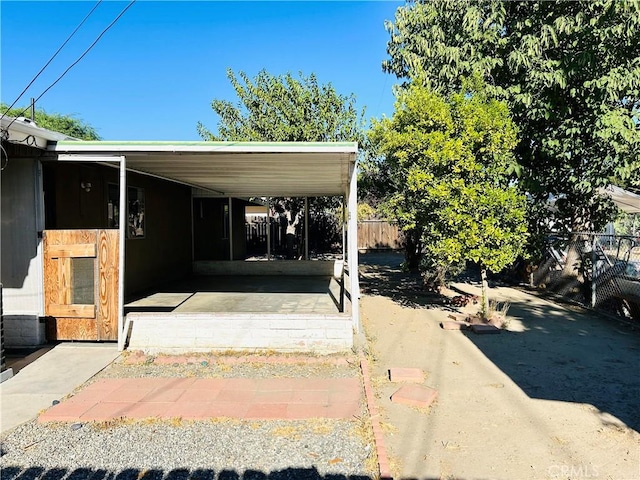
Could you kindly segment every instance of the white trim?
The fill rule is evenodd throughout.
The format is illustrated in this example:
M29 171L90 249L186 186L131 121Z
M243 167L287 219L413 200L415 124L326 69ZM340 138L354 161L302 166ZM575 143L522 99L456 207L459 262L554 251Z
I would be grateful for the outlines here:
M120 156L120 169L119 224L119 252L118 299L118 333L117 338L119 351L123 351L125 339L124 324L124 294L125 272L125 250L126 230L128 221L127 217L126 198L126 160L125 156Z
M280 145L236 144L221 145L217 144L183 144L177 143L173 144L143 143L121 144L77 141L72 144L66 143L62 144L58 143L48 146L49 150L57 152L87 152L104 153L108 152L119 153L125 152L130 153L213 153L336 153L355 154L358 150L357 143L334 145L306 145L302 143L294 145L284 144Z
M359 307L359 301L360 293L359 289L358 268L357 228L357 167L354 162L350 167L351 171L351 177L350 186L348 194L348 256L352 317L354 332L359 334L360 330Z

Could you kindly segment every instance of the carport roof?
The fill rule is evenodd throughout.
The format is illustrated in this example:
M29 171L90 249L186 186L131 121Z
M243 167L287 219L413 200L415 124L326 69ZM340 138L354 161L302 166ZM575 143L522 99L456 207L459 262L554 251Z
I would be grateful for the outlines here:
M126 156L127 169L196 187L224 196L248 197L253 196L309 196L342 195L347 191L357 154L357 143L353 142L157 142L147 141L125 142L101 141L59 141L50 145L48 149L58 154L58 160L108 162L108 157Z

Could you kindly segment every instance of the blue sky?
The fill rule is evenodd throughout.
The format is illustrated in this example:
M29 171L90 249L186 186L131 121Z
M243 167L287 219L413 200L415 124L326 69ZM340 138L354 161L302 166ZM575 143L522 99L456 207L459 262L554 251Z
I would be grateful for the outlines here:
M245 71L252 79L262 68L274 75L315 73L320 83L331 83L341 95L355 94L359 107L366 107L366 120L392 114L394 98L392 88L398 79L381 71L381 63L386 57L386 46L389 36L384 27L384 20L392 20L401 1L312 2L178 1L150 1L138 0L87 55L62 80L40 99L37 105L49 112L71 114L93 125L104 140L198 140L196 124L199 120L214 132L218 121L209 105L214 98L236 101L236 96L226 76L226 70ZM50 1L44 2L1 0L1 101L10 104L93 7L95 2ZM104 1L17 104L26 107L30 98L39 96L94 40L129 2Z

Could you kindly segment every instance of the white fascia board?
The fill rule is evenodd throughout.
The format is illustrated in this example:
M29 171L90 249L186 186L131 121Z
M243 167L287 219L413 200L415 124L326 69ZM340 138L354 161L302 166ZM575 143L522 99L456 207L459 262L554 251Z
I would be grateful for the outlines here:
M353 154L355 159L355 155L358 151L357 143L326 144L282 143L284 144L265 143L235 144L231 143L221 144L202 142L169 143L139 142L132 142L128 143L79 141L77 142L60 142L49 147L51 151L68 153L75 152L80 153L84 152L103 153L183 153L243 153L247 154L256 153L334 153Z

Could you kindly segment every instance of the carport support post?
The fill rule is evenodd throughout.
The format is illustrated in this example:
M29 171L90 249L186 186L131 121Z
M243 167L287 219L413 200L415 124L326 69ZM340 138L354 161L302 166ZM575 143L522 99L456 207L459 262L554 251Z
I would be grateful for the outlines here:
M305 260L309 260L309 241L308 237L309 231L309 204L308 197L305 197L305 207L304 205L305 213L304 227L305 247Z
M270 201L270 197L268 197L267 200L267 261L271 260L271 229L270 224L271 226L270 207L271 203Z
M348 193L348 233L347 237L348 243L348 252L349 274L351 299L353 328L355 333L360 333L359 308L359 300L360 294L359 290L358 269L357 227L357 168L355 160L351 167L350 187Z
M123 351L127 334L124 330L124 292L125 270L125 243L128 221L127 217L126 198L126 160L125 156L120 156L119 207L119 254L118 277L118 350Z
M229 197L228 204L229 205L228 210L229 213L228 216L229 223L228 224L229 232L228 230L229 240L229 245L230 261L234 260L233 251L233 214L232 205L233 201L232 197Z

